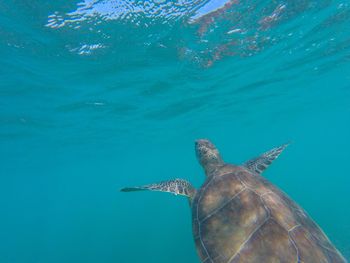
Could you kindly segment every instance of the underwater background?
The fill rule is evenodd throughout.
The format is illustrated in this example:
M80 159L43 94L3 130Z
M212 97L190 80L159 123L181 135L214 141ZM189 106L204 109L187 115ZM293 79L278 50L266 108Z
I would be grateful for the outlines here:
M288 141L293 142L264 175L303 207L320 226L346 258L350 257L350 2L322 0L249 1L231 0L154 0L150 1L118 0L8 1L0 0L0 248L0 263L103 262L199 263L192 238L190 210L186 198L163 193L143 192L129 194L118 192L121 187L151 183L174 178L185 178L199 188L205 178L194 154L194 139L209 138L217 145L225 161L238 164Z

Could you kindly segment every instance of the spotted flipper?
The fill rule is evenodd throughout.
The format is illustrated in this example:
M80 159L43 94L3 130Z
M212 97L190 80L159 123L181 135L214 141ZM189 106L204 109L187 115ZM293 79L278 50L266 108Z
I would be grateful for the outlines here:
M189 197L191 201L193 197L196 192L196 190L188 181L181 179L173 179L175 180L164 181L157 183L134 187L129 187L121 189L122 192L143 191L144 190L156 191L167 192L177 195L181 195Z
M260 156L250 160L243 164L243 167L247 168L249 170L258 174L261 174L264 170L268 168L269 166L281 153L289 144L289 143L282 145L260 155Z

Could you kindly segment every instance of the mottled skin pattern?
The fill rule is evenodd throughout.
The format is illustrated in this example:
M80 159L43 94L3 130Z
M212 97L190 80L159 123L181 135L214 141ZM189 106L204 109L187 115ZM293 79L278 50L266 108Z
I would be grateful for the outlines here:
M347 262L331 243L323 232L312 220L301 207L294 202L289 197L258 174L242 166L224 164L215 146L208 141L202 140L197 142L196 148L197 156L207 175L206 181L194 197L192 204L193 233L198 253L203 263L290 263L342 263Z
M181 179L173 179L175 180L163 181L155 184L151 184L135 187L127 187L120 190L123 192L141 191L145 190L154 191L159 191L172 193L176 195L182 195L187 196L191 199L194 195L196 191L188 181Z

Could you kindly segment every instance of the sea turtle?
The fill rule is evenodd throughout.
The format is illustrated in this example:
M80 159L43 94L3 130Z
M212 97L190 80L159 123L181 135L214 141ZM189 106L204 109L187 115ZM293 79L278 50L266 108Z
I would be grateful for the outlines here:
M346 261L315 222L309 217L305 211L284 193L260 175L280 154L287 146L287 144L275 148L239 166L225 163L213 143L205 139L196 140L195 147L198 160L205 172L206 180L198 191L186 180L178 179L137 187L122 188L124 192L143 190L162 191L187 196L189 199L192 212L193 234L198 254L202 263L287 263L342 263Z

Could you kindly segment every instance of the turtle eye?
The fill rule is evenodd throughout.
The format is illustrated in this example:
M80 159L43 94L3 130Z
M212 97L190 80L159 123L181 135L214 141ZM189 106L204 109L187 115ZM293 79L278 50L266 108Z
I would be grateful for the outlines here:
M206 147L202 146L200 148L199 146L199 151L204 154L205 154L209 151L208 150Z

